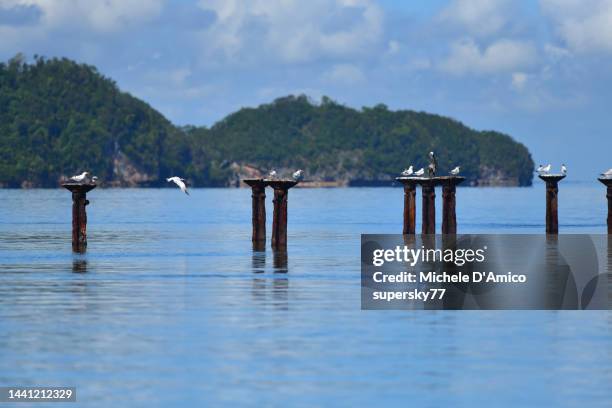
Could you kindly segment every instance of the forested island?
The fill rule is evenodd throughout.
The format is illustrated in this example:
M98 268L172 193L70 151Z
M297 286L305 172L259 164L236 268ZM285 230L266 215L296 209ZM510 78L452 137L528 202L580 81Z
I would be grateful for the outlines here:
M176 126L146 103L120 90L114 81L101 75L94 67L65 59L47 59L37 56L31 64L19 56L0 64L0 187L56 187L64 177L87 170L97 175L105 186L157 186L166 184L165 177L181 175L193 186L236 186L241 177L255 177L274 167L281 176L297 168L304 168L307 180L330 185L390 185L401 170L411 164L418 168L427 166L426 152L435 151L443 174L459 164L470 185L531 185L534 165L528 149L507 135L492 131L476 131L455 120L437 115L406 110L392 111L382 104L357 110L340 104L327 97L315 102L304 95L283 97L255 108L244 108L229 115L210 127Z

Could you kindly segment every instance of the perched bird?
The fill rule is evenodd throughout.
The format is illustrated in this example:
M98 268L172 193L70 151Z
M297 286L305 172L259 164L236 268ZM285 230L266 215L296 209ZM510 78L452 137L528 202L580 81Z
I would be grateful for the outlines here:
M543 174L547 174L550 172L551 168L551 164L545 165L547 166L540 165L536 171L538 173L541 175Z
M454 176L458 175L460 172L460 166L456 166L455 168L450 171L450 174Z
M612 178L612 168L610 168L610 169L603 173L601 175L607 178Z
M428 166L428 173L429 177L434 177L436 173L437 169L437 160L433 151L432 150L429 154L429 160L430 162Z
M563 175L567 175L567 168L565 164L562 164L561 168L561 172Z
M269 179L275 179L277 175L276 169L275 171L274 169L270 171L268 175Z
M175 176L172 177L168 178L167 177L167 182L173 182L179 187L181 191L188 195L189 195L187 188L184 182L185 180L179 177Z
M292 179L293 177L294 181L299 181L303 180L303 170L299 169L292 174Z
M412 175L414 171L413 172L413 167L412 165L408 167L410 168L405 169L401 174L401 176L408 176Z
M424 175L425 172L423 168L419 169L418 171L414 172L415 177L416 176L420 176L419 177Z
M76 182L81 182L90 174L86 171L78 175L73 176L69 179Z
M94 184L97 183L98 179L98 178L97 176L93 176L91 179L91 180Z

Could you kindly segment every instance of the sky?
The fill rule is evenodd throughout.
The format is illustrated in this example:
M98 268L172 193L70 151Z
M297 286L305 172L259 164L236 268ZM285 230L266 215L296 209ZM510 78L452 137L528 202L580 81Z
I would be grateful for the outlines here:
M612 166L612 0L307 0L0 0L0 59L7 60L20 52L31 58L35 55L69 58L96 66L102 74L115 80L120 88L149 103L177 125L210 125L242 107L259 105L289 94L307 94L316 101L325 94L340 103L357 108L383 103L394 109L410 109L452 117L477 130L495 130L510 134L529 148L536 163L567 164L571 180L593 180L598 173Z

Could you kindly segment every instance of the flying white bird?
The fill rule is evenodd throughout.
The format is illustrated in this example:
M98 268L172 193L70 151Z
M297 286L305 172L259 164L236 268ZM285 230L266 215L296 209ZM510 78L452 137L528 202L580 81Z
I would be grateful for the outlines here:
M167 182L173 182L179 187L181 191L188 195L189 195L187 188L184 182L185 180L179 177L175 176L172 177L168 178L167 177Z
M416 176L420 176L424 175L425 172L423 168L419 169L418 171L414 172L415 177Z
M563 175L567 175L567 166L566 168L565 164L562 164L561 168L561 172Z
M85 171L86 172L81 173L80 175L76 175L71 177L70 180L78 182L82 182L89 174L89 173Z
M460 171L460 166L456 166L455 168L450 171L450 174L454 176L458 175Z
M413 172L413 167L411 164L411 166L403 171L402 170L401 176L408 176L412 175L414 171Z
M269 179L275 179L277 175L277 174L276 170L271 170L268 175Z
M299 169L292 174L292 179L293 177L294 181L299 181L303 180L303 170Z
M612 168L610 168L610 169L603 173L601 175L607 178L612 178Z

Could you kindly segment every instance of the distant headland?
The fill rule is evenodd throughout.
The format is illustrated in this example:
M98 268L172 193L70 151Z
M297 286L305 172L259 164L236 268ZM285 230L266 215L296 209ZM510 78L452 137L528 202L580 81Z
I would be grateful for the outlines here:
M289 174L298 167L305 170L305 185L322 186L349 186L390 185L401 170L411 164L417 168L427 166L426 152L433 150L437 153L442 174L460 164L468 186L527 186L532 184L534 164L527 148L507 135L493 131L476 131L453 119L428 113L405 110L392 111L382 104L356 109L342 105L327 97L315 102L304 95L282 97L255 108L244 108L229 115L210 127L176 126L146 103L118 89L115 82L103 76L93 67L65 59L47 59L37 56L31 64L19 56L0 64L0 188L58 187L61 180L67 176L86 170L99 177L103 186L166 186L166 177L181 175L192 186L238 186L240 178L257 177L274 167L279 174Z

